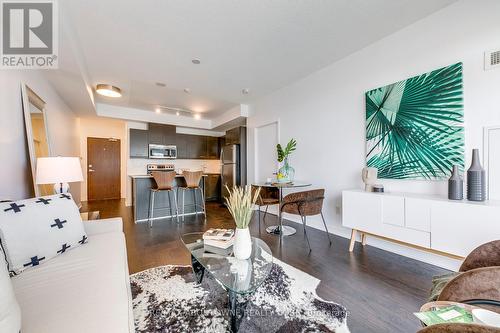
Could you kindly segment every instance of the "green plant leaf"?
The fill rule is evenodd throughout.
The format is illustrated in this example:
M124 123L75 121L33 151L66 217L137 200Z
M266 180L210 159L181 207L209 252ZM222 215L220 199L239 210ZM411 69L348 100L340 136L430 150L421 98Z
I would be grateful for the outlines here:
M283 160L296 150L297 143L295 139L292 138L288 143L284 150L283 149L281 145L282 144L277 144L277 148L278 162L283 162Z

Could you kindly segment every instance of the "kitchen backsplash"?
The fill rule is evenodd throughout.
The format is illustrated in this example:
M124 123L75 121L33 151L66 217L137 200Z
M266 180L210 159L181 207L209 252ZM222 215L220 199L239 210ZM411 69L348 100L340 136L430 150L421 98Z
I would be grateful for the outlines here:
M147 164L175 164L175 170L179 172L183 169L188 169L194 171L201 170L207 173L220 173L221 169L220 160L189 160L185 159L171 160L145 159L128 159L128 169L127 171L128 175L141 175L146 174L146 168Z

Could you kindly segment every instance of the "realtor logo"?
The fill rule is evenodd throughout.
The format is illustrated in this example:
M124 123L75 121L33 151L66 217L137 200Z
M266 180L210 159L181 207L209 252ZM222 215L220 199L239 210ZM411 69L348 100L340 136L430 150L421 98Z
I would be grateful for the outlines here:
M0 0L1 14L2 21L1 28L1 61L0 68L27 69L46 69L57 68L58 35L57 14L56 0L28 1Z

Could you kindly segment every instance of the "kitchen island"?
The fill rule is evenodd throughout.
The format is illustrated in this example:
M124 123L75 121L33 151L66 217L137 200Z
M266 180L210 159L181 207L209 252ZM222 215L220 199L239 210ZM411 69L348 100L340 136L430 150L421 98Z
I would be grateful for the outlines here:
M150 175L129 175L132 179L132 200L135 223L148 222L149 216L151 189L154 185L154 178ZM175 193L179 194L177 202L178 206L179 217L203 213L202 206L202 198L199 191L186 190L184 196L184 214L182 214L183 209L182 192L178 192L176 188ZM170 201L167 191L161 191L155 194L155 201L153 211L153 220L165 219L171 217L170 206L175 203L172 193L170 193ZM174 187L186 185L183 175L178 174L174 180ZM204 174L200 182L201 189L205 193L205 185L208 175ZM194 203L195 203L194 196L196 196L196 209ZM175 207L173 213L175 218Z

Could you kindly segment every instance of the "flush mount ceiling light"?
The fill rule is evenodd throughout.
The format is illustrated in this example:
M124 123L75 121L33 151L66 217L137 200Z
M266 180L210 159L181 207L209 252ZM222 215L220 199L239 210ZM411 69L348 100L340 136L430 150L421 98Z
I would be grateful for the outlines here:
M161 113L161 109L160 108L156 108L155 111L157 113Z
M184 90L183 91L188 94L192 93L190 92L192 91L188 88L184 88Z
M192 59L192 63L197 65L201 63L202 62L198 59Z
M194 119L198 119L196 120L201 119L201 115L199 114L194 114Z
M103 96L116 98L122 96L121 89L117 87L107 84L97 84L96 88L96 92L99 94Z

